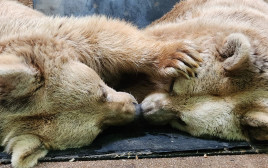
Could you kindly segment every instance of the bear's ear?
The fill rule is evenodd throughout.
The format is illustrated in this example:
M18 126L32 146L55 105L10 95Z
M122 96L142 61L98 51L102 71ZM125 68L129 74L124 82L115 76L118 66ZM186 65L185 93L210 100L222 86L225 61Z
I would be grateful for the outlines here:
M0 102L4 101L5 102L9 102L17 100L26 96L28 96L33 93L36 89L40 87L40 83L41 77L40 72L26 64L25 60L19 57L12 55L0 55Z
M251 46L249 41L247 37L244 35L240 33L233 33L226 37L224 41L224 44L220 52L220 54L223 58L227 58L223 61L223 68L227 71L232 71L247 68L248 66L249 61L250 51Z

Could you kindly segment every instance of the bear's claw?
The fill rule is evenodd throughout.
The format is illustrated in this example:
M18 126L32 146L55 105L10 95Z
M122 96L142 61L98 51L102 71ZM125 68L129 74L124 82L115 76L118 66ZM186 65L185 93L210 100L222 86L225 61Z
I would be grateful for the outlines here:
M200 52L196 46L189 42L178 42L180 43L175 43L171 44L167 47L169 51L169 53L166 52L163 56L159 58L160 71L166 76L177 77L181 75L189 79L191 77L196 77L196 68L198 68L200 63L203 61L199 53Z

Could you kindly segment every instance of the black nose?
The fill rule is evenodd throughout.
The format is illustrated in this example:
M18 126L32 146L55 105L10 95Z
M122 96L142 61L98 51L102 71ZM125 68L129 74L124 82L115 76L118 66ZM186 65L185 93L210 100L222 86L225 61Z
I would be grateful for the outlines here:
M136 118L138 118L142 115L141 104L133 104L135 105L136 113Z
M133 124L134 123L137 127L139 125L143 125L145 122L143 115L142 108L141 109L141 104L134 104L135 106L136 112L134 120Z

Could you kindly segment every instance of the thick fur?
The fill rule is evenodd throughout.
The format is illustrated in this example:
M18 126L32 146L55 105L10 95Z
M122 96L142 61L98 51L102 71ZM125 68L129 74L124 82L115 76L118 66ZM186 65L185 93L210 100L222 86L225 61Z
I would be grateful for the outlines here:
M164 92L155 92L147 97L142 103L145 118L155 124L170 124L174 127L180 130L185 131L195 136L216 137L231 140L257 140L264 141L268 140L268 7L267 3L262 0L191 0L187 0L175 5L171 11L146 29L147 33L164 42L180 40L190 40L200 47L200 55L204 61L198 70L198 78L191 78L190 80L179 78L175 81L174 86L170 83L167 85L172 87L172 93ZM161 83L160 79L157 84Z
M44 16L44 14L35 10L33 10L16 2L16 0L0 0L0 5L1 3L0 10L0 15L1 17L6 16L4 17L21 18L34 18ZM32 0L21 0L19 1L25 4L25 5L32 6Z
M187 76L195 73L191 67L198 67L197 63L200 59L198 53L192 45L182 41L168 42L157 41L151 36L129 24L121 21L98 16L79 18L59 18L47 17L42 14L13 1L0 0L0 111L0 141L6 152L12 153L12 166L21 168L34 166L39 158L44 157L49 150L80 147L91 143L98 134L106 127L112 125L120 125L133 121L135 114L135 106L137 102L133 96L127 93L115 91L105 83L116 86L119 77L124 73L141 73L154 77L173 77L182 74ZM180 67L172 66L173 62L179 63Z

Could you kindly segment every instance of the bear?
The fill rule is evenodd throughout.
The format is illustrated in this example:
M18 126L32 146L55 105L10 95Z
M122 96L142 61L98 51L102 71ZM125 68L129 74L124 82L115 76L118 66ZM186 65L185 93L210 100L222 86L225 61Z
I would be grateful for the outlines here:
M26 168L35 166L39 159L45 156L49 150L63 150L67 148L76 148L90 144L101 131L110 126L127 124L135 119L136 111L139 107L135 98L129 93L117 91L112 87L118 85L118 80L122 74L127 72L142 73L154 77L171 78L180 76L193 77L196 69L202 60L195 46L183 41L165 42L158 40L127 22L102 16L90 16L78 18L72 17L49 17L13 1L1 0L0 5L0 95L0 141L6 152L12 154L11 159L12 166L16 168ZM175 62L180 66L172 66Z
M178 130L186 132L194 136L210 138L218 138L228 140L243 140L252 142L261 141L267 142L268 138L268 4L262 0L250 1L252 0L238 0L234 1L228 0L187 0L176 4L172 10L161 18L150 25L145 31L150 35L163 42L181 40L189 40L199 47L199 51L203 61L197 71L197 78L186 79L179 77L168 82L160 79L152 81L149 85L154 86L155 90L150 90L148 96L140 94L145 98L142 102L143 117L152 124L161 125L170 125ZM143 86L136 86L136 88Z
M16 1L10 0L0 0L0 5L1 3L0 10L0 15L1 17L24 18L33 18L45 16L44 14L36 10L29 10L30 8L21 4ZM25 5L32 6L32 1L27 1L21 0L19 1L25 4ZM15 9L17 10L14 10Z

